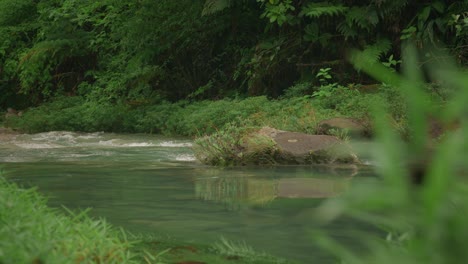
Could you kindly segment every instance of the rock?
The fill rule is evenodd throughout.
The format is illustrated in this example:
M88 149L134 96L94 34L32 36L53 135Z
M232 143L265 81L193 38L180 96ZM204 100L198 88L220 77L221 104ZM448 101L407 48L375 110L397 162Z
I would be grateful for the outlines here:
M238 165L261 164L265 165L270 164L359 164L360 162L347 143L334 136L324 135L312 135L294 132L283 131L268 127L256 130L250 129L248 133L242 134L235 133L231 134L225 132L200 138L196 140L193 148L196 158L203 163L213 165Z
M18 133L17 132L12 130L8 128L2 127L0 127L0 141L8 141L14 139Z
M21 116L22 114L22 112L18 112L18 111L12 108L7 108L7 112L5 113L5 117L6 119L10 117L12 117Z
M278 130L268 127L264 127L257 132L249 135L244 141L242 148L251 160L255 160L257 154L259 158L264 159L268 157L276 163L285 164L322 164L345 163L359 163L359 160L346 143L334 136L324 135L312 135L301 133Z
M427 118L428 125L427 132L430 139L438 139L446 133L449 132L453 132L459 129L460 129L460 120L456 119L449 122L443 120L432 115L429 115Z
M366 123L352 118L345 118L341 117L339 118L333 118L322 121L318 123L317 128L317 134L332 135L338 132L347 131L348 135L355 137L369 136L371 133L368 125L364 124Z
M16 134L18 133L9 128L1 127L0 128L0 134Z

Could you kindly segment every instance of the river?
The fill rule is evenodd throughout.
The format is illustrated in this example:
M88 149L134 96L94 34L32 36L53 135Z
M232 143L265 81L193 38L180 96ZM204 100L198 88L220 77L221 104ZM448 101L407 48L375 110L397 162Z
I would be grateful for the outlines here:
M222 237L234 241L243 241L259 251L305 263L323 263L331 260L329 255L315 245L312 231L319 229L325 231L338 240L352 247L356 244L351 232L362 227L351 219L341 218L325 225L318 223L316 208L326 200L340 195L356 185L376 181L373 172L366 167L283 166L218 168L206 166L197 162L191 149L192 140L140 134L130 135L103 133L48 132L37 134L21 134L0 138L0 168L7 179L18 182L24 186L38 186L38 191L49 197L49 205L53 207L65 206L74 210L92 208L90 215L96 217L104 217L111 223L134 233L151 234L199 243L214 243Z

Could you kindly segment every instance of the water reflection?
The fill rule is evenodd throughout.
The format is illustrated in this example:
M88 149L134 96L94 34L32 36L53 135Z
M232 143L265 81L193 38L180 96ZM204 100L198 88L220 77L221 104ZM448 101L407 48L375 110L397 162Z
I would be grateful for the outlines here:
M317 198L321 199L340 195L349 189L353 176L358 172L357 167L318 167L314 169L318 172L320 168L327 174L319 173L315 174L322 176L319 178L310 177L310 171L304 175L309 175L309 177L302 176L289 178L284 175L280 178L271 177L271 176L262 178L246 176L234 177L231 176L227 177L212 175L211 177L197 178L195 182L195 192L197 197L202 200L218 202L226 205L226 209L235 210L239 209L244 205L254 205L259 206L266 205L278 198Z

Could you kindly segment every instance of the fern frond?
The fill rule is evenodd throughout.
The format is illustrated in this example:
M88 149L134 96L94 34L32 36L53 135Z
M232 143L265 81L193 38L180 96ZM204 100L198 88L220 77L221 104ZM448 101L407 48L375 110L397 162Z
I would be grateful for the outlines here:
M366 63L367 65L376 63L376 62L380 61L381 56L388 52L391 48L391 42L387 39L379 39L375 44L366 46L364 50L358 55L363 57L360 60Z
M468 12L468 1L457 1L448 6L447 10L448 12L457 14L464 13Z
M202 11L202 16L213 14L221 11L232 6L233 5L233 1L231 0L206 0Z
M357 25L360 29L364 29L369 31L369 30L379 23L379 18L376 11L374 10L369 10L368 8L362 7L352 7L346 14L346 19L348 22L348 24L353 24Z
M366 54L375 61L378 61L380 58L380 56L388 52L391 48L391 42L387 39L378 39L375 44L371 45L368 45L363 52Z
M318 3L311 3L306 6L301 12L301 15L304 15L308 17L315 18L316 18L327 15L330 16L339 15L345 13L349 8L345 6L341 5L334 5L327 2L322 2Z
M407 0L380 0L378 1L373 1L374 5L377 9L381 17L385 17L387 15L394 13L398 13L402 11L408 4L410 2Z
M346 40L351 38L352 39L358 36L358 33L356 29L351 25L345 21L345 22L342 23L338 25L337 29L340 34L345 37L345 41Z

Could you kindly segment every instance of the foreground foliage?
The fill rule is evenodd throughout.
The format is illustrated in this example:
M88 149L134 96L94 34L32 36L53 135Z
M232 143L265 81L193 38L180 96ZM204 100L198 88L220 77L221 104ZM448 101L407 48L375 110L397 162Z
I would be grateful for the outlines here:
M466 157L468 153L468 122L467 118L468 82L466 71L456 68L453 63L440 63L432 65L430 73L433 78L438 78L449 85L456 95L451 97L444 108L432 104L427 93L422 88L421 75L416 66L417 56L422 55L409 45L406 50L408 59L405 63L405 76L399 76L381 67L368 63L365 55L358 53L354 63L379 80L400 84L408 105L409 135L404 141L391 129L389 123L381 117L386 111L377 105L374 111L379 146L376 150L378 165L377 170L383 181L371 186L357 187L341 199L331 200L321 208L324 219L331 220L343 213L377 226L388 234L384 239L371 233L361 233L355 234L365 240L370 250L366 253L359 254L349 250L323 235L319 242L346 263L460 263L468 261L468 253L465 248L468 243L468 227L466 223L468 208L468 185ZM435 143L427 132L430 122L427 116L439 116L447 125L456 122L458 128L454 131L448 131Z
M131 252L132 244L126 239L124 234L114 229L104 220L94 220L88 217L85 212L77 214L69 212L67 216L57 210L47 208L45 199L33 189L25 190L7 182L0 177L0 236L0 263L137 263L134 259L135 255Z

